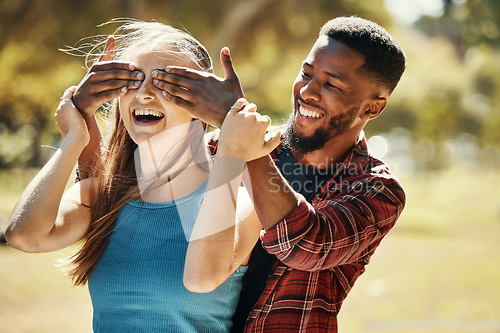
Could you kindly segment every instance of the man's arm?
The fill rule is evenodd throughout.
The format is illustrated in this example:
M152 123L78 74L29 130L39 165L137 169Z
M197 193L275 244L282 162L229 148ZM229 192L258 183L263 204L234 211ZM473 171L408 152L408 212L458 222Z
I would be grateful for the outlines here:
M97 109L106 102L123 95L130 89L137 89L144 78L144 73L137 70L134 64L128 62L118 61L111 61L115 51L116 43L113 36L109 36L103 53L81 81L75 91L72 97L73 102L82 115L87 125L88 131L90 135L90 141L83 151L78 160L80 178L84 179L88 177L96 161L100 155L100 149L102 138L95 116Z
M312 206L299 194L293 191L280 174L271 158L267 157L247 163L252 183L254 205L259 218L266 231L261 237L263 247L270 253L276 255L279 260L291 267L303 270L312 270L325 269L361 260L371 246L376 246L382 237L390 230L403 209L405 197L401 186L393 179L376 178L366 179L350 192L331 197Z
M272 228L289 214L299 202L299 196L291 187L283 177L278 169L269 155L247 163L253 191L252 195L257 214L265 230L268 230Z

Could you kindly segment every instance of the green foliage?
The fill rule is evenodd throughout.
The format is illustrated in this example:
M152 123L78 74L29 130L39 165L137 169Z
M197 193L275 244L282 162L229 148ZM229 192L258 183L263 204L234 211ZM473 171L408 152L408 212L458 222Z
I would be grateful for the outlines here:
M500 122L500 53L496 41L478 37L475 41L461 42L459 46L456 40L448 31L437 24L443 20L455 19L457 24L462 21L466 24L477 19L466 16L454 19L448 15L441 19L432 20L426 17L417 24L425 34L412 28L398 31L395 35L407 52L408 58L407 69L386 110L368 129L369 134L386 132L398 125L409 130L416 141L440 142L453 139L464 133L475 136L482 147L500 146L498 126ZM486 2L480 4L472 1L468 5L482 6L482 10L492 3ZM431 29L423 23L435 22Z
M0 108L0 168L40 164L41 144L54 145L54 141L43 142L39 141L43 137L55 132L52 117L60 96L66 87L78 83L79 77L84 73L75 62L58 63L59 54L53 55L54 51L39 48L30 41L15 42L11 41L0 51Z
M322 24L334 16L355 15L371 19L381 24L399 40L408 53L408 67L385 112L367 128L367 135L385 132L397 126L407 128L416 140L440 141L452 138L464 132L477 136L482 146L500 145L500 133L497 129L500 122L500 65L498 47L499 2L494 0L482 1L477 0L459 1L443 0L446 6L445 15L438 19L422 18L416 25L425 35L411 27L401 27L396 25L384 8L383 1L323 0L302 1L298 0L220 0L208 2L200 0L132 1L128 0L84 1L40 0L6 0L0 3L0 83L0 168L41 165L46 160L41 145L57 146L59 138L52 119L59 97L68 86L77 84L83 75L83 60L58 52L66 45L74 45L81 39L88 36L112 34L117 25L96 26L113 18L124 17L159 21L187 30L207 46L213 58L217 74L222 75L218 59L220 49L224 46L230 47L235 67L242 81L247 98L258 105L260 111L271 116L275 124L282 123L288 118L292 83Z

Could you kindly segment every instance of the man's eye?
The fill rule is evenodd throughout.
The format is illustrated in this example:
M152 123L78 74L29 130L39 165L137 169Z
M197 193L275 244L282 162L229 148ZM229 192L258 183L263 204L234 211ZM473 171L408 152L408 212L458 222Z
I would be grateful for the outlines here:
M306 78L311 78L311 75L307 74L306 72L302 71L302 76Z
M335 85L330 83L330 82L327 81L325 84L328 88L334 89L340 91L342 91L342 89L341 89Z

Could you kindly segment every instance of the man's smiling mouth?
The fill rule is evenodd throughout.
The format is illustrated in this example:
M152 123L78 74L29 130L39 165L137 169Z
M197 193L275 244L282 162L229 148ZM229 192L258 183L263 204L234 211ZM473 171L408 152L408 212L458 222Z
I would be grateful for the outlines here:
M304 117L319 118L323 117L323 115L317 112L310 110L305 110L299 103L298 113L299 111L300 115Z
M323 117L326 115L322 112L318 112L311 109L320 109L320 108L313 105L311 105L306 102L299 96L297 96L296 99L297 111L299 115L303 118L308 119L315 118L313 119L318 119Z

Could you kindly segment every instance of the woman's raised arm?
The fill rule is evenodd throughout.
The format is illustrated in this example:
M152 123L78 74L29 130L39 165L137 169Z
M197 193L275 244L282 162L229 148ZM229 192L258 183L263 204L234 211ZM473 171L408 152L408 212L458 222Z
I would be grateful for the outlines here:
M88 205L89 197L88 192L90 180L77 184L63 197L66 186L80 154L89 141L89 134L84 120L80 113L73 104L71 99L74 87L65 91L55 115L56 123L64 138L60 147L27 187L16 204L10 217L5 236L11 246L26 252L44 252L57 250L70 245L82 238L86 231L90 220L90 213L88 208L81 204Z
M222 126L218 148L213 167L209 178L207 187L191 237L186 257L184 276L184 284L188 290L195 292L210 292L225 281L239 266L247 263L251 252L257 241L262 227L253 208L247 189L240 186L246 162L268 154L279 144L279 135L266 140L265 135L270 122L269 118L256 112L256 106L241 99L236 102L227 115ZM243 133L245 138L240 137Z

